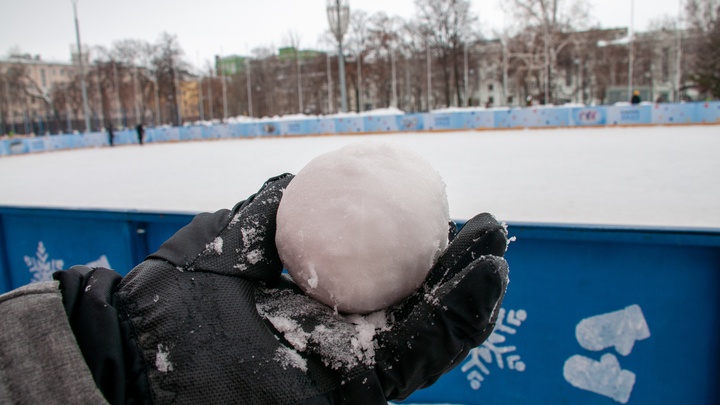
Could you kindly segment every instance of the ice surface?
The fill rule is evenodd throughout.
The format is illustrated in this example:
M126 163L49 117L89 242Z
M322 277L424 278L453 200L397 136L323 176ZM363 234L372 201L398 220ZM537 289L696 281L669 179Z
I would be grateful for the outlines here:
M358 142L317 157L300 170L284 192L278 209L276 243L280 257L289 274L308 295L340 311L348 313L369 313L395 304L418 288L447 244L449 209L443 181L429 163L407 147L397 144L377 142Z
M716 125L698 126L675 126L547 129L302 137L245 138L195 142L177 142L74 150L1 157L0 162L0 204L7 205L187 212L211 212L230 207L254 193L269 178L285 172L296 173L315 156L359 140L370 139L405 144L429 161L446 182L451 217L458 219L468 219L485 210L504 221L597 224L606 225L720 228L720 189L717 178L720 171L720 127Z

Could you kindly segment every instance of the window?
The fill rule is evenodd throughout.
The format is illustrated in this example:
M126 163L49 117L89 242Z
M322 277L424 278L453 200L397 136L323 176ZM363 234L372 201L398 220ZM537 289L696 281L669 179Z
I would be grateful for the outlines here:
M662 63L661 67L662 75L662 80L664 81L668 81L669 79L669 66L670 62L669 59L670 55L670 51L669 47L665 47L662 51Z
M493 91L494 87L494 85L493 84L489 84L488 86L488 90L491 91Z
M491 96L489 96L488 99L488 103L490 104L494 103L494 98Z
M45 87L47 86L46 82L45 71L44 69L41 69L41 76L42 86Z
M513 96L508 96L507 99L507 103L510 104L513 102Z

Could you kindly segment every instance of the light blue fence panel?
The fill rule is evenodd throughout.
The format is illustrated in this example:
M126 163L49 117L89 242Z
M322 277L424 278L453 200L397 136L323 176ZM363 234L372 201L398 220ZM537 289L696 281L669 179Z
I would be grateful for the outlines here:
M264 122L257 123L259 134L261 136L273 136L280 135L280 126L278 122L274 121L268 121Z
M473 111L453 112L451 114L452 127L455 129L467 129L490 128L494 128L494 111L490 110L471 110Z
M406 114L396 116L396 122L397 128L401 131L419 131L424 129L424 114Z
M702 123L720 123L720 101L713 101L709 102L694 103L696 107L695 118L695 122Z
M215 139L225 138L229 138L230 136L230 129L228 124L220 124L214 125L212 126L213 130L213 134Z
M335 128L335 133L356 133L365 132L364 121L363 117L343 117L341 118L335 118L333 121Z
M133 144L138 143L137 132L134 130L123 130L121 131L116 131L114 134L114 144L117 145Z
M306 128L307 134L333 134L338 133L336 125L336 120L332 118L324 118L320 118L310 119L307 124Z
M659 103L653 105L651 111L651 123L656 124L666 124L693 123L696 108L695 103Z
M180 128L180 139L184 141L187 140L195 140L202 139L202 128L198 126L185 126Z
M308 128L310 120L284 120L279 122L280 128L280 135L303 135L309 133Z
M37 152L41 152L45 151L45 145L44 141L42 137L30 137L25 139L25 141L28 147L28 152L32 153Z
M452 124L452 117L450 113L435 112L437 113L427 113L423 114L424 129L431 130L446 130L453 129Z
M237 123L235 124L229 124L228 129L229 127L229 131L230 137L236 138L239 137L243 137L247 136L246 133L246 125L242 123Z
M42 137L44 144L44 148L46 151L61 150L66 149L69 147L66 141L66 137L62 135L46 135Z
M522 127L522 109L510 109L504 110L498 109L494 111L494 123L496 128L505 128Z
M367 116L363 117L364 121L365 132L391 132L399 130L397 123L397 115L379 115L377 116Z
M29 149L27 143L25 142L25 138L13 138L5 141L6 150L8 154L21 154L28 153Z
M608 107L607 124L610 125L621 125L644 124L651 124L651 115L652 105L643 104L641 105L613 106Z
M105 146L109 145L109 135L105 132L92 132L90 133L85 133L73 134L75 142L75 147L78 148L96 147Z
M569 125L578 126L593 126L606 125L607 121L607 107L599 106L594 107L589 107L571 108L569 112Z

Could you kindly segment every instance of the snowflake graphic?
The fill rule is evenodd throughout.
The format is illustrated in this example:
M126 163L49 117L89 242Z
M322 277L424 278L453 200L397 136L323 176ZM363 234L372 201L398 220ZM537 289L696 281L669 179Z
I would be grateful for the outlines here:
M499 369L504 369L505 363L507 363L509 369L521 372L525 370L526 366L519 355L515 354L504 356L517 350L516 346L499 346L507 340L505 334L512 335L516 334L517 329L507 325L518 327L527 319L527 314L525 310L521 309L516 311L512 310L506 313L505 309L501 308L498 315L498 319L495 327L492 333L484 343L479 347L472 349L468 356L468 361L462 366L461 371L468 374L466 375L472 389L476 390L481 387L481 382L485 380L483 374L489 375L490 371L485 364L491 364L494 356Z
M39 241L38 247L35 258L24 256L25 263L26 263L32 276L31 283L46 281L52 281L52 274L56 271L62 270L64 265L63 260L55 260L53 259L48 262L48 254L45 249L43 242Z

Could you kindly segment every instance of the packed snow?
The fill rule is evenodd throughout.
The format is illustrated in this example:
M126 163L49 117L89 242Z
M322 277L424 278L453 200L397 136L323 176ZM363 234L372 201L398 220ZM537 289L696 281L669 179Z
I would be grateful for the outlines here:
M412 133L354 136L281 137L134 145L0 157L0 204L6 205L195 212L229 208L257 191L266 179L284 172L296 173L315 156L358 140L371 139L405 144L427 160L439 172L446 184L451 218L468 219L478 213L486 211L507 222L535 222L601 224L627 226L720 227L720 126L694 126L625 127Z
M369 141L354 143L316 157L297 173L284 192L278 209L276 243L282 263L296 283L309 295L338 311L349 313L370 313L397 303L417 289L447 244L449 213L445 185L439 175L428 162L406 146L393 143Z

